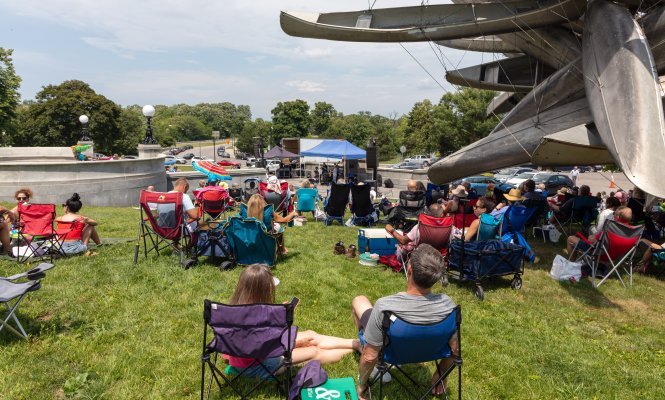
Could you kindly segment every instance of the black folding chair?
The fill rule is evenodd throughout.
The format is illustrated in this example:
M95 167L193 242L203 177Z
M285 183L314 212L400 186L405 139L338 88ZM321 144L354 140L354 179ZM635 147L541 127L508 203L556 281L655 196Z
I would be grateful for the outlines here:
M351 206L351 211L353 215L353 221L354 225L366 225L371 226L372 222L372 214L374 211L374 207L372 203L370 194L371 186L365 184L351 185L351 195L352 199Z

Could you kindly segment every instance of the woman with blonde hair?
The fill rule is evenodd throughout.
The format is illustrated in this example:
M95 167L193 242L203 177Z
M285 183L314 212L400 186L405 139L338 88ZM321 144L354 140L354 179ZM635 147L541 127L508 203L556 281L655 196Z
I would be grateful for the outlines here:
M360 342L356 339L346 339L323 335L310 330L297 332L295 347L292 352L292 360L294 364L302 363L312 360L317 360L323 363L332 363L340 361L343 356L351 353L355 349L360 350ZM234 292L230 300L230 305L242 305L262 303L269 304L275 304L275 280L268 266L261 264L252 264L243 271L240 276ZM254 360L228 356L224 357L229 360L229 364L240 372L244 371L243 375L264 378L268 377L267 373L261 366L251 366ZM274 370L281 363L281 357L262 361L270 370Z
M247 217L256 219L263 222L266 226L266 229L276 235L279 248L283 255L287 254L288 250L285 248L283 234L283 228L279 224L289 222L298 215L295 211L285 216L283 216L273 211L272 218L268 221L264 219L264 209L267 204L264 198L259 194L252 195L247 203Z

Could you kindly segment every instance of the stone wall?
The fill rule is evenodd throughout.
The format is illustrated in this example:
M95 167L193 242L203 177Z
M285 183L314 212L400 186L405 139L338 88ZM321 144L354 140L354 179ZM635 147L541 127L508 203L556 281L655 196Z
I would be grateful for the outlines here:
M31 188L35 194L33 202L61 204L75 192L80 194L84 205L93 206L129 206L138 204L138 192L151 184L158 190L166 190L166 176L163 165L164 157L138 160L117 160L82 162L73 161L71 156L70 161L34 162L0 162L0 201L14 202L14 193L18 188L25 187Z
M262 168L244 168L240 169L228 169L227 171L232 178L232 180L226 182L230 185L237 183L242 186L245 179L253 178L257 178L262 180L266 180L266 170ZM207 176L200 172L196 171L187 171L183 172L167 173L167 190L173 190L173 183L178 179L183 177L187 179L190 185L190 191L199 187L198 182L201 180L207 180Z
M419 180L423 182L426 185L428 181L427 169L408 170L402 169L395 169L384 167L378 167L377 172L381 175L384 186L386 179L390 179L393 183L395 188L402 189L406 188L407 181L411 179L418 181Z
M0 162L5 162L18 161L22 162L35 160L39 162L56 161L74 161L74 155L72 151L69 147L0 147Z

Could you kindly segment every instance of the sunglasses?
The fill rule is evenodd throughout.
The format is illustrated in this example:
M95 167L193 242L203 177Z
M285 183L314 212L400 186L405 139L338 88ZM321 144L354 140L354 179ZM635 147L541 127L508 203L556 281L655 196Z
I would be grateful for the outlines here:
M29 199L27 198L29 197L20 196L16 197L17 202L18 201L25 200Z

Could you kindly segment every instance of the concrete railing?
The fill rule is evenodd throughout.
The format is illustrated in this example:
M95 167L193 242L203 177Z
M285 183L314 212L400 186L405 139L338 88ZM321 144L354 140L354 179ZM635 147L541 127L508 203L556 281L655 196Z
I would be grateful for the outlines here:
M386 179L390 179L393 183L395 188L405 189L406 187L407 181L411 179L418 181L421 181L426 184L428 180L427 169L406 170L404 169L396 169L384 167L379 167L376 172L381 175L383 183L385 184Z
M262 168L245 168L241 169L228 169L227 171L233 180L225 181L230 185L237 183L241 185L241 188L245 179L253 178L257 178L262 180L266 180L266 170ZM167 174L167 190L172 190L175 181L180 178L186 178L190 185L191 190L199 187L198 180L207 180L207 176L201 172L195 171L186 171Z

